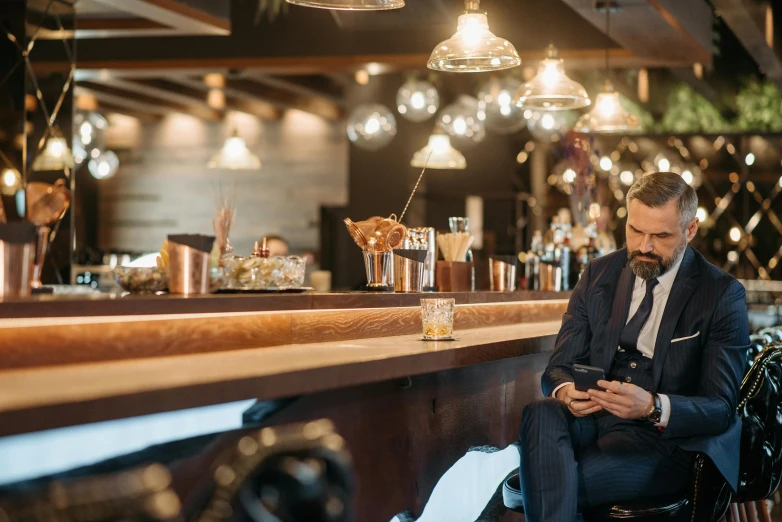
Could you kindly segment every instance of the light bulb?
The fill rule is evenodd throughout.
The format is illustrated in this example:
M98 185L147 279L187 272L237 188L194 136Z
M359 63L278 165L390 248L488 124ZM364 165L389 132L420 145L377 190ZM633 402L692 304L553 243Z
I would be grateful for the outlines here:
M360 105L351 113L346 126L346 131L350 141L358 147L367 150L378 150L385 146L392 140L396 133L396 120L388 108L379 104Z
M689 170L684 170L681 175L682 179L689 185L692 185L694 178L692 172Z
M410 79L401 86L397 92L396 101L399 113L409 120L416 122L425 121L435 114L439 106L439 94L434 85L428 82Z
M497 97L497 101L500 106L510 106L511 102L511 97L510 93L506 91L503 91L499 93Z
M458 30L460 37L465 44L471 47L476 46L480 41L483 31L482 25L477 18L469 17L465 22Z
M751 166L754 164L755 160L755 155L751 152L747 154L745 158L745 162L747 166Z
M564 171L563 176L563 181L567 182L568 183L572 183L575 181L576 177L576 172L571 168L569 168Z
M702 224L705 222L708 216L706 209L703 207L698 207L696 212L696 216Z
M226 155L232 158L236 158L242 156L246 149L246 145L243 139L235 136L227 139L224 146L225 151Z
M554 61L550 61L545 64L541 73L541 77L545 85L550 87L554 85L560 80L561 74L558 66L558 62Z
M616 102L616 98L609 96L599 97L598 105L598 109L603 117L609 118L617 111Z
M727 258L731 263L735 263L738 259L738 253L735 251L731 251L727 254Z
M600 168L605 171L609 171L613 165L611 158L607 156L604 156L600 158L599 163Z
M460 135L464 135L466 132L467 126L464 118L459 117L454 120L454 131Z
M365 127L366 132L369 134L373 134L377 132L380 128L380 124L378 120L378 119L373 117L368 120L367 121Z
M50 155L57 158L61 158L63 156L65 148L64 144L61 138L53 138L48 140L47 144L48 146L47 148Z
M6 169L3 174L3 184L7 187L15 186L17 177L14 171L10 169Z
M620 180L624 185L631 186L634 181L634 174L631 172L627 170L620 172Z
M425 98L423 94L419 92L414 92L411 97L411 105L416 109L422 109L425 105Z
M730 229L729 234L730 239L734 242L738 242L741 238L741 232L739 228L734 226Z
M658 161L657 166L659 171L661 172L665 172L669 171L671 164L670 166L670 161L666 158L663 157Z
M0 186L0 193L7 196L13 196L21 188L22 182L20 173L14 169L6 168L2 174L2 186Z
M545 114L541 119L541 125L544 129L548 130L552 130L554 128L556 121L555 123L554 117L550 114Z

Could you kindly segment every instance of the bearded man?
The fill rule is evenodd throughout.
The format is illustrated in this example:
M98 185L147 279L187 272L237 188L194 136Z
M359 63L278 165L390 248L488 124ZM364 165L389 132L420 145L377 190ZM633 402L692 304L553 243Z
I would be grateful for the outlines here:
M706 453L735 491L738 479L740 424L736 409L748 344L748 319L744 288L736 279L712 265L688 245L698 232L697 197L694 190L675 173L653 173L640 178L627 193L626 248L591 262L573 292L548 366L542 377L543 392L548 398L530 404L524 409L520 431L520 480L527 522L569 522L575 520L578 512L598 505L636 500L683 491L691 481L691 467L695 452ZM602 368L607 378L585 393L575 390L572 365L581 364Z
M574 522L582 511L599 505L628 502L681 492L690 484L694 453L705 453L735 491L738 479L741 425L736 410L749 341L748 320L744 287L734 278L709 263L688 245L698 232L697 194L675 173L653 173L640 178L627 193L626 248L590 262L572 293L556 342L554 352L542 377L543 399L528 404L523 411L518 444L499 451L478 449L469 451L439 481L418 522L467 522L494 520L503 512L495 508L501 481L518 466L526 521L530 522ZM587 391L576 391L572 367L577 364L601 368L606 378ZM395 522L414 519L408 511L394 517Z

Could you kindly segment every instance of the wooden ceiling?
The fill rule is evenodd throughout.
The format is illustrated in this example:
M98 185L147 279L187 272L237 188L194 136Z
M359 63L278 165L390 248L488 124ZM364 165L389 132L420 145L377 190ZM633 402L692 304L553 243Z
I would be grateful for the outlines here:
M460 0L410 0L406 8L390 12L362 13L335 12L289 5L275 21L257 14L258 0L229 0L218 2L195 0L77 0L76 33L78 41L77 83L80 93L91 93L103 106L145 112L150 119L172 111L183 111L207 119L219 118L224 110L239 109L266 118L279 117L280 112L293 107L330 119L340 119L344 113L343 89L356 71L370 65L384 72L423 71L431 49L454 32L456 18L462 9ZM603 69L607 50L612 68L666 68L711 99L719 97L714 88L693 73L692 65L712 63L713 11L707 0L622 0L622 8L610 15L610 31L606 24L606 14L595 11L592 0L483 0L493 32L509 39L516 47L525 65L535 66L548 42L557 45L569 71L593 71ZM723 12L724 19L769 75L782 85L782 65L774 52L764 45L762 30L746 21L752 17L757 22L758 12L745 6L750 0L711 0ZM217 108L203 79L212 72L223 76L225 109ZM43 71L60 65L46 62L44 51L34 67ZM219 4L231 12L208 11L205 6Z
M74 36L78 39L102 39L136 37L198 35L227 35L231 34L230 11L230 3L221 1L209 2L193 0L184 2L179 0L60 0L51 3L47 0L28 0L28 19L33 26L40 21L45 21L38 38L47 39L60 39L64 36ZM63 32L57 24L46 23L48 14L60 12L65 30ZM70 15L73 8L76 13L76 21Z

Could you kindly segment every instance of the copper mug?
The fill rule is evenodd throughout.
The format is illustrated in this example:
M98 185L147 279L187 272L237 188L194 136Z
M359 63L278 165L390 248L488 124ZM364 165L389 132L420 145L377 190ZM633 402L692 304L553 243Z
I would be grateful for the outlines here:
M31 293L36 244L32 242L28 243L16 243L0 241L0 298L15 297L28 297Z
M168 244L169 252L169 292L172 294L193 295L210 293L211 289L210 270L210 254L189 246L173 242L169 240Z

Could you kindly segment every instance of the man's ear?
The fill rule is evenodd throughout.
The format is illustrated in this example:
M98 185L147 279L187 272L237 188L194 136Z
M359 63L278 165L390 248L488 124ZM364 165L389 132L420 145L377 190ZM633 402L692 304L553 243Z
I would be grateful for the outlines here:
M699 225L699 219L700 218L696 217L691 220L687 226L686 231L686 239L688 243L694 238L698 231Z

